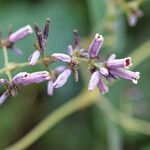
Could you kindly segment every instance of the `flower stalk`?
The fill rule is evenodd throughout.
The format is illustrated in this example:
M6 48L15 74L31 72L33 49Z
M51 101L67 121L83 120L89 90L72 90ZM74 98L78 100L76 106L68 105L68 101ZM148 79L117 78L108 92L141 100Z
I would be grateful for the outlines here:
M8 69L9 61L8 56L7 49L4 45L2 48L3 49L4 61L4 65L6 69L7 67L6 72L7 77L8 76L9 81L13 80L12 79L12 76L10 70Z

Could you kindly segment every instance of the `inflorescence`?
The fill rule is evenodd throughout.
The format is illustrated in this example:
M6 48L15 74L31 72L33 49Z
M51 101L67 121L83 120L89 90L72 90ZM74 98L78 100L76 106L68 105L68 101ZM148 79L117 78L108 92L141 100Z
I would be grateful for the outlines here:
M15 97L19 93L23 86L26 86L30 84L38 84L46 81L48 82L47 87L47 92L49 96L52 96L54 92L54 89L61 88L67 81L69 77L73 74L76 82L78 81L79 75L78 70L80 63L84 63L87 67L91 74L91 76L88 87L88 91L93 91L97 86L102 94L106 94L109 90L104 81L104 77L111 85L113 79L124 78L122 79L130 80L134 83L137 84L140 74L139 72L134 72L127 69L132 65L131 58L129 57L121 59L117 59L115 54L112 54L106 61L101 61L98 55L101 48L103 44L104 40L103 36L98 33L96 33L94 38L88 49L84 49L80 47L78 34L77 30L74 30L74 48L72 45L68 45L67 50L67 54L61 53L54 53L48 56L45 56L46 44L48 40L49 29L50 19L47 19L43 33L42 33L37 24L34 25L34 29L37 37L37 42L34 44L35 50L29 58L29 66L33 66L37 64L41 54L41 61L46 68L46 71L41 71L30 73L25 72L21 72L14 76L12 80L0 79L0 84L4 86L6 90L0 98L0 104L2 104L6 99L9 96ZM5 47L11 49L20 55L22 52L14 47L14 44L20 40L21 40L33 32L33 31L30 25L28 25L11 34L10 33L8 39L4 40L0 40L0 46L1 48ZM61 61L67 64L65 66L61 66L57 67L53 70L50 69L49 66L56 61Z

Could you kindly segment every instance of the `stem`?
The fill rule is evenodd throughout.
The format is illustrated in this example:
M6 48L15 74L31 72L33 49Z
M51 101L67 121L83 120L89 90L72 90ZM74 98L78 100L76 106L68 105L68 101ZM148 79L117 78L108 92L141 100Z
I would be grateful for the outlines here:
M5 68L8 68L9 63L8 56L7 49L4 45L2 48L3 50L4 60L4 64ZM6 69L6 74L8 77L9 81L13 80L12 79L11 73L9 69Z
M143 134L148 135L150 136L150 123L146 121L143 121L139 119L134 118L125 114L124 113L119 111L115 108L114 107L105 96L102 97L101 95L99 99L97 102L98 107L99 107L110 120L124 128L128 130Z
M77 111L89 106L95 103L97 98L96 94L93 95L93 93L87 92L84 91L82 94L77 97L63 105L52 113L47 117L33 129L31 130L29 134L25 135L23 138L13 145L5 150L15 150L26 149L28 147L38 139L45 133L55 125L68 116L72 114Z

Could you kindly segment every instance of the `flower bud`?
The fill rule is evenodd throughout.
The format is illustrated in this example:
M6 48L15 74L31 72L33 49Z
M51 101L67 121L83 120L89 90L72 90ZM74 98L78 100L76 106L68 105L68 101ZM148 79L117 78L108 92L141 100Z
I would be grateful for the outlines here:
M53 82L54 81L50 80L48 82L47 88L47 92L49 96L52 96L54 91Z
M52 56L53 57L57 60L65 62L69 62L67 63L71 62L71 57L68 55L61 53L53 53Z
M88 50L90 57L96 57L97 56L100 49L102 45L104 40L103 36L98 34L99 33L96 33L93 41L90 45Z
M69 55L72 56L73 54L73 49L71 45L68 45L68 49L67 50Z
M28 35L32 33L33 33L33 31L30 25L26 25L28 26L23 27L10 35L8 39L11 43L14 43L24 38Z
M90 81L89 82L88 89L89 91L93 91L96 87L100 79L100 75L99 71L95 71L92 75Z
M40 51L36 50L32 55L30 59L29 57L30 63L29 61L29 66L34 66L37 62L39 59L40 55Z
M9 95L8 91L4 92L0 97L0 105L6 100Z
M71 69L65 69L58 77L54 83L53 82L53 87L58 88L62 87L67 81L71 74Z
M39 71L37 72L32 73L22 72L17 74L13 79L13 83L21 85L25 85L24 86L29 84L36 83L40 83L44 81L49 80L50 77L48 72L46 71Z

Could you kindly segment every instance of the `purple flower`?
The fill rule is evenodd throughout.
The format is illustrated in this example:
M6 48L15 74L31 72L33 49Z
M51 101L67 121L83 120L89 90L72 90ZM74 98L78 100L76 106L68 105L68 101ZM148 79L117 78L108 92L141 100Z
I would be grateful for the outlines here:
M88 89L89 91L93 91L96 87L99 82L100 78L100 74L99 71L95 71L92 75L90 81L89 82Z
M104 94L108 92L109 91L108 87L104 84L102 80L102 76L100 72L98 70L93 73L92 74L91 78L89 82L88 89L89 91L93 91L96 87L97 85L99 89L102 94Z
M61 53L54 53L50 56L54 57L55 60L57 60L70 63L71 61L71 57L68 55Z
M9 95L8 91L4 92L0 97L0 105L6 100Z
M72 69L65 69L58 77L54 83L53 82L53 87L58 88L62 87L67 81L70 76L72 71L70 70Z
M48 83L47 88L47 92L49 96L52 96L54 91L53 82L53 80L49 80Z
M67 51L70 56L74 55L73 54L73 49L71 45L68 45L68 47Z
M89 47L88 52L91 58L92 57L93 58L97 56L102 45L104 40L103 36L97 33L96 33L93 41Z
M136 25L139 17L143 16L143 12L139 9L135 8L131 8L128 18L128 22L131 27L132 25L132 27Z
M101 77L98 84L98 87L101 93L104 94L109 92L109 88L106 86L102 80L102 77Z
M49 96L52 96L54 92L54 88L56 87L53 86L53 82L54 83L56 78L54 77L57 76L62 73L65 69L65 67L64 66L60 66L58 67L54 70L54 75L49 79L47 87L47 92Z
M15 43L20 40L24 38L30 34L34 32L33 31L30 25L26 25L28 26L23 27L10 35L8 39L11 43Z
M30 60L29 65L30 66L34 66L37 62L40 56L40 50L39 52L38 50L34 52L29 59Z
M17 74L13 79L13 83L25 86L26 85L34 83L40 83L42 82L50 79L49 73L46 71L40 71L32 73L22 72Z
M107 67L110 68L115 68L120 67L128 69L132 64L131 59L130 57L126 57L128 58L118 59L110 59L112 60L109 59L106 64Z
M121 68L115 68L113 69L109 69L110 74L114 76L120 77L127 80L131 80L133 83L137 84L138 80L140 77L140 73L139 72L135 72Z

